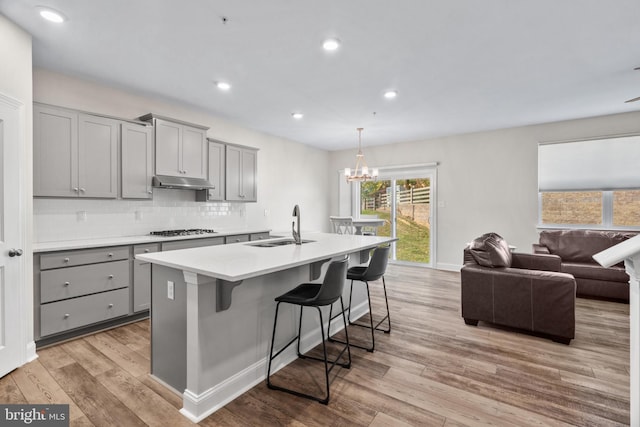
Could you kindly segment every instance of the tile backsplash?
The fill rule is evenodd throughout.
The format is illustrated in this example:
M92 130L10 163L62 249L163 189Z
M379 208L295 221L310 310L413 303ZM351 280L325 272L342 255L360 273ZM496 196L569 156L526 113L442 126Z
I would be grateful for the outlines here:
M154 189L153 200L73 199L53 199L35 198L33 203L34 221L34 242L47 242L94 238L127 236L147 234L152 231L188 228L205 228L218 230L232 228L242 228L246 226L246 205L242 203L220 202L196 202L194 192L188 190Z

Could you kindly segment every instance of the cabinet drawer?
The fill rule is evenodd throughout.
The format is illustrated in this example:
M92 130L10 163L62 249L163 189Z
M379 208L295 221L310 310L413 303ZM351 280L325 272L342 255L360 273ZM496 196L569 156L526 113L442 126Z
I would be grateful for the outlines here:
M270 234L269 232L265 232L263 233L256 233L250 234L250 240L253 241L266 239L270 238Z
M231 236L226 236L225 240L226 244L234 243L245 242L249 241L249 235L235 235Z
M224 237L216 237L214 238L206 238L186 240L166 242L162 243L162 251L166 251L199 247L217 245L224 244Z
M147 253L158 252L160 251L160 245L156 243L157 244L149 244L135 245L133 248L134 252L134 256L135 255Z
M112 290L129 286L129 260L121 260L123 261L110 262L51 270L41 271L41 303L51 302L63 299L85 295L103 291Z
M44 336L76 328L98 322L129 314L129 288L116 290L42 305L40 309L41 311L41 335Z
M129 246L122 246L120 247L111 247L80 250L49 253L41 255L40 260L40 266L41 270L79 265L118 260L129 259Z

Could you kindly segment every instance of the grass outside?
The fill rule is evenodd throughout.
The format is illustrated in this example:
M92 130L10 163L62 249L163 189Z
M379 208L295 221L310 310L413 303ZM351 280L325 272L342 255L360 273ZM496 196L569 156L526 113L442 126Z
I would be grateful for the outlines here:
M405 216L398 215L396 219L397 221L397 236L399 240L396 244L396 256L397 260L421 263L429 263L430 255L430 231L428 227L417 223L410 218ZM390 212L386 211L368 210L363 210L362 215L376 215L381 219L386 219L385 226L378 227L377 234L381 236L391 236Z

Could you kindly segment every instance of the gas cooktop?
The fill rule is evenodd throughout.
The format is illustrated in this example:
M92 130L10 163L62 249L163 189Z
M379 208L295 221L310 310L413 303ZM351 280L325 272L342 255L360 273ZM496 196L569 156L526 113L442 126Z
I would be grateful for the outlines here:
M177 230L172 230L154 231L150 232L151 235L158 236L166 237L185 236L205 234L212 234L217 233L211 229L179 229Z

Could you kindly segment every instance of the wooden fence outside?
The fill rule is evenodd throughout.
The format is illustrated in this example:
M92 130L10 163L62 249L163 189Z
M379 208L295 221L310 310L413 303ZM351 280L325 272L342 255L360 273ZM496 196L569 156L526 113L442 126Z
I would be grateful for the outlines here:
M396 192L396 204L426 204L430 203L430 188L428 187L419 188L399 191ZM388 209L391 205L391 199L389 194L385 192L386 193L379 193L372 197L363 199L362 204L362 209L367 210Z

